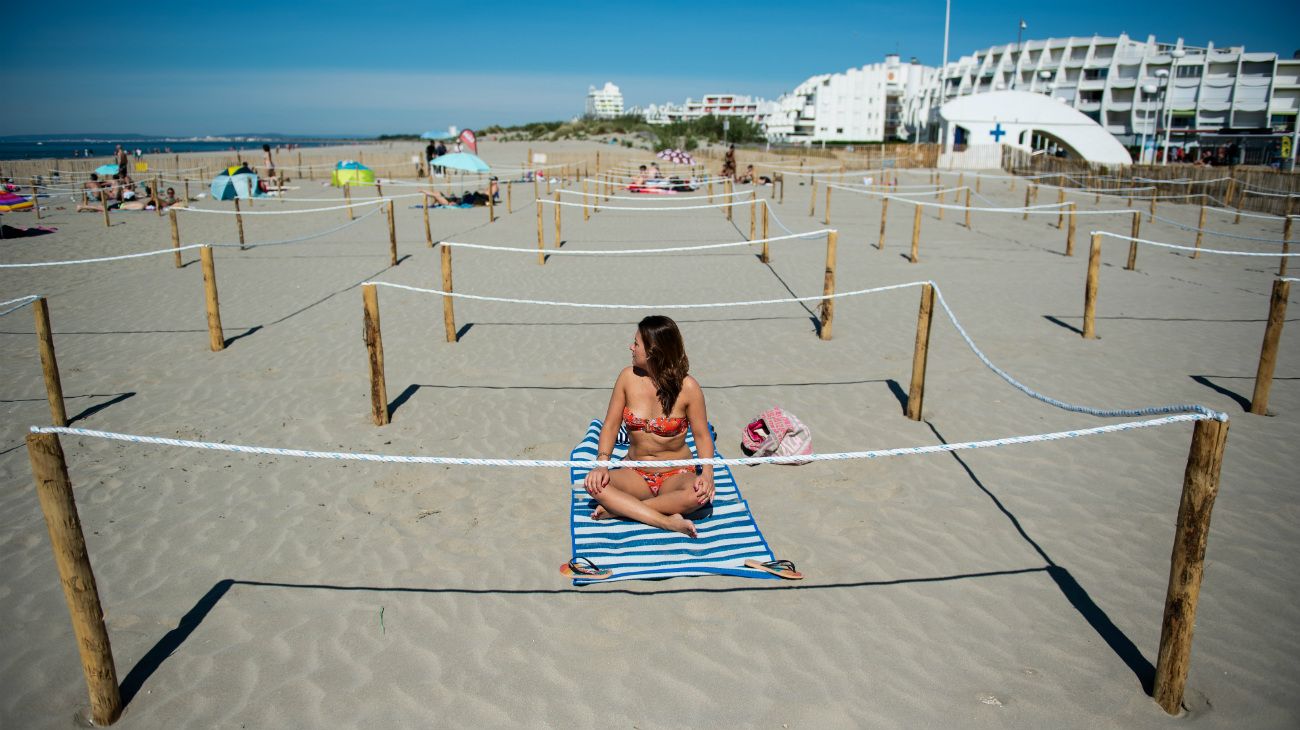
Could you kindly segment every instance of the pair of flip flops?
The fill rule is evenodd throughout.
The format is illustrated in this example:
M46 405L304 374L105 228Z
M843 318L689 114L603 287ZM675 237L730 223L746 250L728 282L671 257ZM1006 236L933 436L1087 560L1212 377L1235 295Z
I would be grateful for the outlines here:
M765 562L753 559L746 559L744 565L749 568L766 572L781 578L789 580L800 580L804 578L803 574L797 571L794 562L787 560L776 560Z
M560 567L560 573L564 576L575 579L594 580L602 580L613 576L612 570L601 568L585 557L576 557Z

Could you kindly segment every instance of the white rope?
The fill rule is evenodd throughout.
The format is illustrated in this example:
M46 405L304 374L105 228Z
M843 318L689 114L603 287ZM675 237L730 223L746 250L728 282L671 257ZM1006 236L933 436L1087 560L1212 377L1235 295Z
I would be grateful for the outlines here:
M70 435L154 445L173 446L227 452L332 460L496 467L555 468L616 468L620 467L661 468L698 465L731 466L767 464L797 464L812 461L840 461L931 454L1061 440L1161 426L1175 423L1205 420L1213 417L1198 413L1174 415L1142 421L1129 422L1065 431L1022 435L986 440L862 451L785 456L746 457L730 459L678 459L649 461L627 460L538 460L378 454L350 452L331 452L219 443L145 436L67 427L30 427L33 433Z
M74 260L11 264L0 264L0 269L7 268L28 268L95 263L145 257L205 247L208 244L191 244L177 248L170 248L139 253L116 256Z
M824 295L763 300L690 304L610 304L563 302L483 296L416 287L380 281L368 281L363 284L390 287L414 292L481 301L599 309L691 309L793 303L833 299L918 286L927 282L914 282Z
M598 208L602 210L624 210L641 211L664 210L668 211L677 210L688 210L709 209L732 206L743 206L752 202L757 203L766 203L766 198L760 198L755 201L744 200L713 204L682 206L614 206L602 204L588 204L553 200L545 198L539 198L536 202L540 204L546 204L584 208Z
M1197 180L1185 178L1164 180L1141 177L1134 177L1133 180L1141 182L1149 182L1161 184L1182 185L1208 185L1231 180L1231 177L1224 177L1205 180Z
M1228 215L1239 215L1243 217L1280 221L1285 219L1285 217L1272 214L1265 214L1248 212L1226 207L1216 207L1206 206L1208 211Z
M828 182L828 186L859 194L876 196L882 198L891 199L918 206L977 212L1018 213L1041 214L1045 215L1072 214L1068 211L1069 203L1048 203L1025 207L1011 207L1007 208L991 207L967 207L963 205L922 201L893 194L858 189ZM1133 209L1117 209L1113 210L1075 210L1072 215L1109 215L1116 214L1133 215L1140 212Z
M208 244L214 247L223 247L249 249L298 243L317 238L342 230L357 224L382 210L382 208L375 207L368 212L352 220L337 226L321 231L294 238L241 244L233 242Z
M1249 236L1218 231L1210 229L1201 229L1183 224L1177 221L1163 217L1159 215L1156 215L1152 218L1188 231L1200 231L1206 234L1222 237L1242 240L1246 240L1269 243L1287 243L1286 239L1274 239Z
M754 193L749 189L734 191L730 193L719 192L712 195L707 194L693 195L675 194L668 196L660 196L656 194L615 196L604 197L599 191L584 192L579 190L563 189L556 191L562 194L591 197L596 197L602 199L622 200L644 202L658 202L701 199L705 198L750 196Z
M234 215L284 215L313 213L340 210L352 207L359 207L390 202L390 198L379 198L330 207L298 210L278 211L232 211L183 207L175 208L181 211L200 213Z
M1300 253L1252 252L1232 251L1203 248L1198 248L1155 241L1102 231L1093 231L1092 235L1100 235L1123 240L1127 240L1149 245L1173 249L1189 251L1197 251L1204 253L1227 255L1263 257L1293 257L1300 256Z
M667 253L744 246L796 239L806 239L824 235L837 229L822 229L805 233L743 241L665 248L618 250L579 250L559 249L545 251L546 255L582 255L593 256ZM536 254L540 249L536 248L496 246L452 241L442 241L440 245L504 252Z
M6 315L18 310L31 304L39 299L40 295L26 295L26 296L2 302L0 302L0 308L6 307L7 305L16 304L16 305L0 312L0 316Z

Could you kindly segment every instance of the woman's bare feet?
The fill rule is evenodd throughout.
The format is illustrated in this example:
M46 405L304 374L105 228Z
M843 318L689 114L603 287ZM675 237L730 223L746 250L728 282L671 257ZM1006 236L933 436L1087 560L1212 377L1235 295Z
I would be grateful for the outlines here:
M686 519L680 515L675 514L666 516L669 522L667 529L679 532L693 538L698 537L695 525L692 521Z
M598 505L594 511L591 518L594 520L612 519L612 515L607 511L603 505Z

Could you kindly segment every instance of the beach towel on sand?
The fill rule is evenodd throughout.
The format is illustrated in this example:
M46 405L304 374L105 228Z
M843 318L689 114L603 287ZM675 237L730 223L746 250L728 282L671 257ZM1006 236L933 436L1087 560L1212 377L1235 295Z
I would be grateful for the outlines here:
M571 467L571 518L572 556L587 558L601 568L612 570L613 576L597 581L576 577L573 584L696 575L729 575L752 578L777 578L769 573L745 567L745 559L768 561L775 559L738 489L729 466L714 468L715 494L712 506L688 516L696 525L700 537L693 539L681 534L622 519L591 520L596 503L585 490L583 483L590 468ZM597 419L592 421L582 442L571 453L571 460L595 460L602 421ZM626 430L620 427L612 459L623 460L629 447ZM697 456L693 434L687 431L687 443L693 457Z

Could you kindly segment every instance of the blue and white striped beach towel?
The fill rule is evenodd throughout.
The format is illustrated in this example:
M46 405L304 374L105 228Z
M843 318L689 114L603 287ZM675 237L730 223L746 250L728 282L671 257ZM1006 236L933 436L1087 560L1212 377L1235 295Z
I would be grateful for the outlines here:
M574 584L697 575L730 575L753 578L777 578L769 573L744 567L744 560L772 561L774 557L740 493L729 466L721 466L714 469L715 495L711 511L689 516L696 524L699 536L693 539L681 534L622 519L594 520L590 517L597 503L585 491L583 482L590 469L571 466L571 518L572 556L587 558L600 567L612 570L613 576L599 581L576 578ZM572 452L571 460L595 459L602 422L597 418L591 424L583 440ZM629 447L626 430L620 427L612 459L623 459ZM687 432L687 444L693 456L697 456L693 433Z

